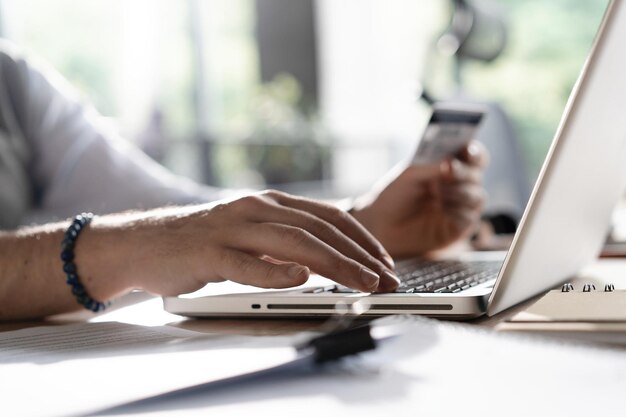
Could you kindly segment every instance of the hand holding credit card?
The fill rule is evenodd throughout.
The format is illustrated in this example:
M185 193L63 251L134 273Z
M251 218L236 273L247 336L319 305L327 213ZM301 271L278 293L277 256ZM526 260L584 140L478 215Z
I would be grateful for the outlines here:
M480 109L463 105L441 104L436 104L413 159L413 164L433 164L454 156L460 151L473 139L485 112Z

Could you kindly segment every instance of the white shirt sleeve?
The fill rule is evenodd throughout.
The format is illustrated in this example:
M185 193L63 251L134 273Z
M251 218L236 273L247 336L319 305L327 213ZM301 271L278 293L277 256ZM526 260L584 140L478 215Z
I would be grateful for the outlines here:
M41 70L21 58L15 62L18 76L24 97L20 111L25 112L17 118L23 122L22 132L32 149L32 162L31 175L39 194L38 205L28 220L47 221L56 218L65 218L83 211L90 211L101 214L137 208L151 208L165 205L198 203L223 198L226 191L200 185L189 180L172 174L107 127L95 110L82 104L73 91L59 75L49 70Z

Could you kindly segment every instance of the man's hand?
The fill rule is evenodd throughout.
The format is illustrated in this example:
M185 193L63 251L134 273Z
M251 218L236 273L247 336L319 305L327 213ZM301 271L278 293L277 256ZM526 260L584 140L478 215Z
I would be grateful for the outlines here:
M400 258L422 255L431 251L443 248L469 235L474 229L479 219L485 196L481 183L482 179L482 170L486 166L488 158L487 152L479 142L473 141L453 159L434 165L412 165L392 171L390 178L384 181L369 194L358 200L352 213L385 247L392 256Z
M393 261L380 243L357 221L347 213L331 205L274 191L267 191L234 200L213 205L164 210L160 216L158 211L135 224L129 231L124 231L128 242L134 242L129 277L131 285L162 295L173 295L194 291L209 282L228 280L264 288L285 288L299 285L305 282L312 271L350 287L366 292L393 291L400 283L391 271ZM78 249L89 250L87 238ZM98 230L98 218L93 221L93 229Z

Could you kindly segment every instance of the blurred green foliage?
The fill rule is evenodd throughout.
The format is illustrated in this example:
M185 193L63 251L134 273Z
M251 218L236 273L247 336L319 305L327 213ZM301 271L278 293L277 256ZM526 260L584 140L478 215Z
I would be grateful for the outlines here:
M464 67L465 88L474 96L497 101L504 105L514 120L530 165L529 171L533 178L537 175L557 127L568 98L587 56L608 2L607 0L498 0L507 15L510 32L509 43L502 56L491 64L469 63Z

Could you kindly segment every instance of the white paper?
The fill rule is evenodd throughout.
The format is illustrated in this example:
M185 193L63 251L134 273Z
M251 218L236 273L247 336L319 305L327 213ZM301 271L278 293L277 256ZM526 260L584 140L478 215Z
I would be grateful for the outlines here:
M603 416L620 416L624 415L623 392L626 386L626 352L600 347L567 344L538 338L496 334L473 326L406 318L399 323L404 326L403 336L358 359L327 367L320 373L284 375L280 378L270 378L216 392L210 390L158 403L133 415L164 417L222 415L274 416L279 415L316 416L352 415L359 416L483 416L487 415L526 416L532 415ZM145 345L124 355L67 359L54 363L36 364L32 361L3 364L0 371L0 416L66 415L101 409L117 404L281 363L294 356L293 349L283 347L292 341L287 338L199 338L174 336L176 351L145 353Z
M160 327L146 327L114 322L79 324L31 328L10 332L0 333L0 364L26 362L47 363L84 357L115 354L142 354L151 352L154 346L164 347L190 338L203 336L199 333L164 326Z
M70 325L41 327L0 333L0 416L42 416L77 415L191 386L262 369L284 363L295 358L295 352L289 345L289 338L220 337L166 327L147 327L117 323L82 323Z
M545 339L497 334L474 326L416 320L403 337L388 346L364 355L361 361L349 361L342 367L334 366L312 375L302 375L262 384L244 386L216 394L209 392L160 405L133 415L137 417L220 416L341 416L376 417L385 416L402 417L431 416L505 416L509 417L548 416L623 416L625 412L623 401L626 384L626 352L593 346L573 345Z

